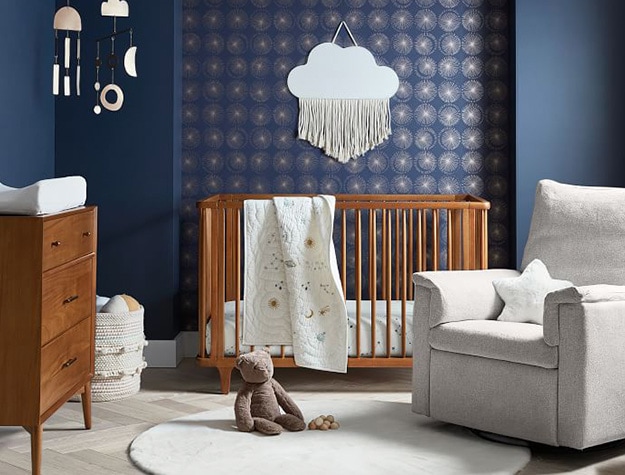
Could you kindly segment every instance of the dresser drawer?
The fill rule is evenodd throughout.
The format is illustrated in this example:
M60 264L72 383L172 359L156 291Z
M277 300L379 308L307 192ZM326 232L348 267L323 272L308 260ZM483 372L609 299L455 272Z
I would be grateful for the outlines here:
M41 349L41 413L43 413L58 401L60 397L75 385L87 379L91 369L92 318L87 318L50 342Z
M81 212L44 221L43 238L43 271L95 251L96 244L95 227L95 209L89 209Z
M79 321L93 313L95 308L95 299L93 287L93 280L94 256L59 269L54 269L43 274L42 285L42 318L41 343L44 344L74 325Z

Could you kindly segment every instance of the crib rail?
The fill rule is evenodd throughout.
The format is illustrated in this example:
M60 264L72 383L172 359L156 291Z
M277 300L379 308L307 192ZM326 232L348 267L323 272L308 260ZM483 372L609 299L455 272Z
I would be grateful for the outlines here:
M407 353L407 303L413 300L412 274L417 271L451 269L486 269L488 256L487 215L490 204L486 200L470 195L336 195L335 243L343 291L347 299L355 301L356 326L355 355L349 358L348 366L383 367L411 366L413 360ZM242 271L243 249L243 202L249 199L270 199L276 196L314 196L310 195L223 194L210 197L198 202L200 215L199 230L199 342L198 361L201 365L218 367L223 392L229 392L230 375L236 356L241 353L240 340L243 291ZM228 301L234 301L235 325L235 354L226 355L224 339L225 325L224 308ZM393 330L391 308L394 301L401 307L400 348L391 344ZM295 366L282 345L273 359L276 367ZM363 356L362 345L365 330L371 343L371 355ZM381 317L385 319L385 334L378 336L375 322ZM372 323L369 330L362 329L363 314L366 309ZM206 329L210 322L211 348L206 348ZM384 301L384 315L376 315L379 301ZM376 351L376 343L381 345L383 352Z

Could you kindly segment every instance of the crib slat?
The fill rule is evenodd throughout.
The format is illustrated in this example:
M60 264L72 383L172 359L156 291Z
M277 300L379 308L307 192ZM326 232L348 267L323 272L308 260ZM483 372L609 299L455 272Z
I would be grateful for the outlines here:
M225 264L225 209L218 209L214 214L214 221L211 228L213 245L212 251L213 255L213 263L212 274L214 296L213 298L215 314L211 326L212 331L211 346L211 353L217 358L224 358L224 339L216 336L224 335L224 324L225 280L224 276Z
M341 213L341 278L342 284L343 294L347 299L347 242L346 235L347 225L346 218L347 210L343 209Z
M239 355L240 351L239 344L240 325L241 311L240 307L241 297L241 213L240 209L236 209L235 212L236 217L235 238L235 270L234 268L236 285L235 296L235 354Z
M422 224L421 228L422 237L421 241L422 245L421 255L422 259L422 270L428 270L427 261L427 220L427 209L424 209L421 216L422 220Z
M373 260L372 254L374 251L372 248L372 244L375 239L375 235L373 232L374 228L375 214L375 210L369 210L368 215L368 244L369 248L368 267L368 295L370 300L373 293L376 292L376 283L372 276L376 269L377 263Z
M417 221L416 244L416 271L419 272L424 270L423 264L423 260L424 260L422 255L423 251L423 221L422 216L425 210L419 209L417 212Z
M474 255L475 257L474 246L474 234L472 231L473 226L471 222L471 211L465 208L462 212L462 238L463 260L463 269L466 270L473 269L475 263Z
M478 264L479 245L479 241L478 237L480 233L478 233L477 226L477 213L473 210L469 210L470 216L470 229L471 239L470 241L472 246L471 259L472 259L471 266L472 269L476 269Z
M406 269L404 265L406 263L407 255L407 250L404 249L404 243L407 237L406 214L405 210L401 210L398 215L399 227L399 232L398 249L396 252L400 255L399 266L399 279L396 285L400 288L397 292L397 299L401 299L401 286L406 278Z
M388 223L386 227L386 231L388 234L388 242L389 244L386 249L386 260L387 264L386 273L386 357L390 359L391 353L391 323L392 319L391 300L393 298L392 285L393 278L392 273L393 260L392 253L392 248L390 244L393 240L391 235L393 231L391 220L392 220L392 215L389 211L387 214L388 219ZM378 341L371 338L373 349ZM375 325L372 322L371 327L375 329Z
M361 217L361 212L358 208L355 212L355 283L356 317L356 342L357 356L359 359L361 352L360 345L361 299L362 295L361 282L362 262L361 247L361 236L362 232Z
M453 243L453 228L452 215L451 210L446 210L447 230L447 269L450 270L452 269L454 260Z
M458 270L462 269L462 262L463 258L462 253L462 211L456 210L452 210L453 234L452 238L453 240L453 252L454 256L453 269Z
M401 327L401 350L402 358L406 358L406 319L407 287L411 274L407 274L407 262L410 259L406 259L408 242L407 244L407 234L406 211L402 210L402 246L401 248L403 257L402 262L402 277L403 275L402 284L401 307L401 318L402 322Z
M236 252L234 239L236 234L235 229L238 224L237 218L238 216L238 209L226 209L223 210L225 217L224 239L225 259L224 275L225 281L225 295L226 301L234 300L235 296L233 294L236 287L236 271L234 268L235 264L235 252Z
M207 307L210 305L210 294L208 290L210 287L209 269L211 261L210 251L211 245L210 234L208 230L211 210L207 209L200 209L199 243L198 256L199 261L198 266L198 294L199 298L198 307L198 323L199 341L198 356L203 358L207 356L206 341L206 329L208 313Z
M408 209L409 219L409 227L408 244L409 242L408 251L408 274L407 278L410 280L409 291L409 295L408 297L411 301L413 298L413 293L412 276L414 272L413 262L414 256L413 257L414 241L414 226L413 211Z
M440 251L439 234L439 209L433 209L432 212L432 270L435 271L439 269L439 255Z
M480 210L479 212L481 217L480 221L481 235L481 253L480 260L479 264L481 269L488 269L488 218L486 210Z
M400 210L395 210L395 296L395 300L399 300L400 290L400 262L401 256L399 251L400 249Z
M387 254L386 250L389 245L387 234L387 210L383 208L381 214L381 222L382 248L381 250L382 254L381 259L382 257L381 269L382 267L381 278L381 298L386 299L386 270L388 263L386 262Z
M370 303L371 333L372 341L375 341L375 324L377 317L376 313L377 299L377 217L376 210L370 210L369 240L370 246L370 253L369 257L371 273L370 274L370 279L373 283L372 290L369 297ZM358 329L358 335L360 335L360 319L357 323ZM360 349L358 349L358 356L360 356ZM373 351L373 357L375 357L375 351ZM357 348L361 348L359 344Z

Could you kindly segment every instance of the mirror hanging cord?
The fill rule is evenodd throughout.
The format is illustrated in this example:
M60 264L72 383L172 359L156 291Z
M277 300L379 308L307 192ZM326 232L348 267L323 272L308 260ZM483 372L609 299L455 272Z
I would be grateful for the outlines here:
M338 26L334 35L331 42L334 43L341 29L344 27L354 45L355 46L359 46L358 45L353 36L350 29L345 21L341 21Z

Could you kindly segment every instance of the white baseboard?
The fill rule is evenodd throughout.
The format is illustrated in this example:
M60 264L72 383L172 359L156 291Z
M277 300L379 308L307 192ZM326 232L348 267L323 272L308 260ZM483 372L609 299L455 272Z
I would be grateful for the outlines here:
M149 340L148 346L144 348L144 357L149 367L174 368L178 365L183 358L197 356L198 342L198 331L182 331L172 340Z
M198 340L199 336L199 331L182 331L177 335L177 339L180 343L179 348L180 353L180 358L188 358L190 357L195 358L198 354L199 344Z

